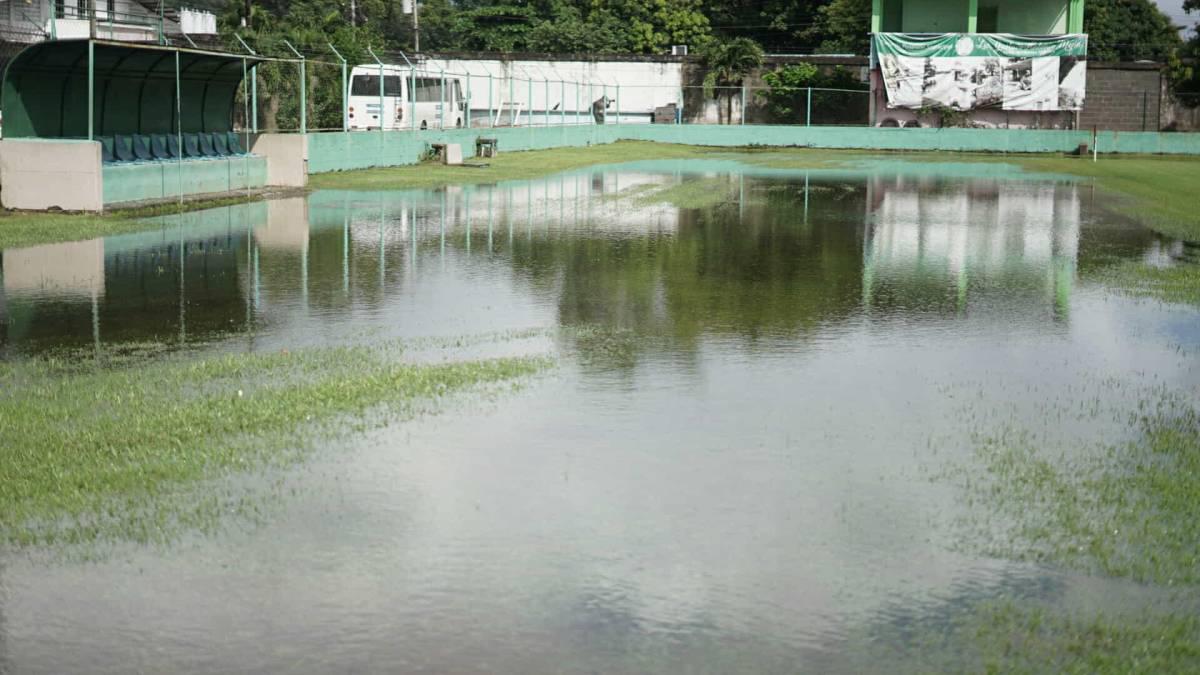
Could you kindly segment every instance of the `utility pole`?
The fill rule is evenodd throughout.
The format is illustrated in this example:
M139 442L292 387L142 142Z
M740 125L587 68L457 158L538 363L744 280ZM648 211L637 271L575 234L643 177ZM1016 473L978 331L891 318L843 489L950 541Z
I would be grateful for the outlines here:
M96 0L89 0L88 4L89 24L89 36L91 40L95 40L97 36L96 9Z
M411 0L413 8L413 20L414 42L414 54L420 54L420 37L419 14L419 0Z

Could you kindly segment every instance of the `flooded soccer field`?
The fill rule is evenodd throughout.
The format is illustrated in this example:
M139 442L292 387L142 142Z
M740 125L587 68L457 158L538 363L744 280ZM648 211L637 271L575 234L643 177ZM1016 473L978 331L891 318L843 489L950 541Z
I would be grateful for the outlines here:
M491 185L384 191L333 190L159 218L139 233L2 251L0 411L5 442L106 449L133 434L150 454L179 453L147 473L180 471L179 479L137 507L122 490L152 484L97 463L14 466L11 508L41 500L5 522L0 544L0 672L798 672L914 672L980 670L991 664L1061 670L1073 644L1134 651L1158 640L1164 667L1197 663L1200 570L1193 483L1175 484L1157 473L1195 475L1200 308L1136 297L1113 286L1111 270L1129 262L1164 267L1196 264L1197 249L1144 228L1091 183L989 163L854 162L835 169L794 170L719 159L625 163ZM120 423L87 422L111 409ZM232 437L255 440L248 456Z

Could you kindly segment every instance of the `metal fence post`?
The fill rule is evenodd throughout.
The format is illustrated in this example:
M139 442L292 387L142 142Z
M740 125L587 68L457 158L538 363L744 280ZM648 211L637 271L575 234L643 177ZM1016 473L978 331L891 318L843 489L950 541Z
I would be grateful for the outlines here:
M811 123L812 97L812 87L808 87L807 90L806 113L806 121L805 125L810 127Z
M528 87L528 91L526 115L528 126L533 127L533 122L532 112L533 104L533 84L532 79L530 76L527 81Z
M493 99L493 77L489 69L488 78L488 114L489 128L494 128L495 124L495 118L492 113Z
M341 62L341 73L343 125L343 131L347 132L349 128L348 95L348 85L347 64L346 60L331 43L326 43Z
M251 110L252 114L251 125L251 129L253 133L257 133L257 69L258 65L257 63L250 69L254 76L251 82ZM256 55L256 52L247 45L240 35L235 34L235 37L243 47L252 55Z
M744 82L741 87L740 110L740 124L745 125L746 109L746 102L747 88Z
M545 119L545 126L550 126L550 82L548 78L544 78L545 90L544 115Z
M616 124L619 125L621 124L621 114L620 91L620 86L619 82L616 86Z
M440 98L441 104L439 110L439 126L443 131L445 128L445 116L446 94L445 87L446 83L444 67L440 69L441 73L440 78Z
M515 127L516 125L516 112L514 102L515 94L514 96L515 78L510 69L509 80L510 85L509 90L510 116L510 126Z
M566 91L565 80L560 80L560 126L565 126L565 113Z
M466 84L466 99L464 107L464 128L471 128L471 76L469 72L466 75L467 86Z
M306 99L306 91L307 87L305 58L286 39L282 42L296 55L299 60L300 86L300 130L302 134L307 134ZM381 104L382 102L382 72L381 74ZM382 122L382 109L381 111L381 124Z

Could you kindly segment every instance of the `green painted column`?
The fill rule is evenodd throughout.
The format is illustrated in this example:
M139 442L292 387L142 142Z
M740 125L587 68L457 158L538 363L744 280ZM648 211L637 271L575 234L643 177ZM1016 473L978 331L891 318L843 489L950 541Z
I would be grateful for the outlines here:
M1083 0L1069 0L1068 32L1073 33L1083 33L1084 4Z
M88 46L88 93L87 108L88 120L87 124L89 141L94 140L94 87L95 81L94 42L89 39Z
M873 33L882 31L882 24L883 0L872 0L871 32Z
M978 0L968 0L968 18L967 33L977 33L978 13Z

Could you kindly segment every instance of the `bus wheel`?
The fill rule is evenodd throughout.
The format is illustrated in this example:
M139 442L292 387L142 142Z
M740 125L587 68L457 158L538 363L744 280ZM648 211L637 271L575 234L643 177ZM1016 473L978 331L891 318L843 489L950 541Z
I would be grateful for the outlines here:
M463 124L463 122L461 118L457 118L456 121L456 128L462 128Z
M426 121L422 121L420 127L421 130L427 130L427 123Z

